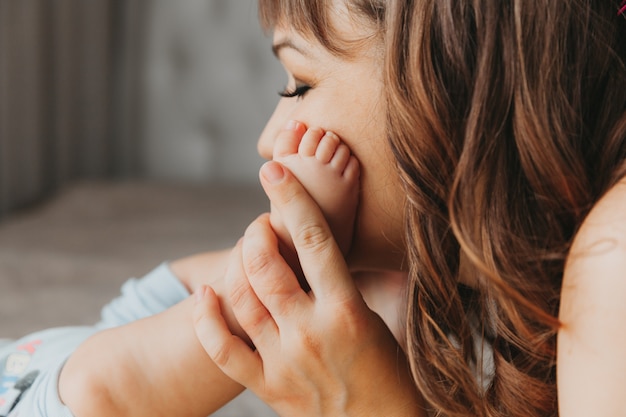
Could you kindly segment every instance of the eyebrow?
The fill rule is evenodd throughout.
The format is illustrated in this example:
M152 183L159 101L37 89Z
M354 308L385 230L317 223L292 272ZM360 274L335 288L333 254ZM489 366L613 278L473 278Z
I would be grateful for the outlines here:
M290 39L286 39L272 45L272 51L274 55L278 58L281 51L286 48L289 48L294 50L306 57L308 57L311 55L309 53L295 44Z

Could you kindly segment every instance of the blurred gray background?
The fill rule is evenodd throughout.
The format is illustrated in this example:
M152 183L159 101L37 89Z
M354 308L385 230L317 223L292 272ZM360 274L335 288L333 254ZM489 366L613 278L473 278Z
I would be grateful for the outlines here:
M161 262L203 251L231 246L251 220L269 206L258 184L257 173L262 161L256 152L256 141L277 100L276 92L284 85L285 75L271 53L271 41L258 26L256 0L0 0L0 338L13 338L44 327L94 323L103 304L118 293L120 284L130 276L141 276ZM248 394L215 416L269 416L274 414Z
M121 178L134 177L194 182L212 180L231 182L254 182L260 162L254 144L277 99L276 92L284 81L282 71L270 52L270 41L259 28L255 0L53 0L0 0L0 206L3 213L32 201L71 180L85 178Z

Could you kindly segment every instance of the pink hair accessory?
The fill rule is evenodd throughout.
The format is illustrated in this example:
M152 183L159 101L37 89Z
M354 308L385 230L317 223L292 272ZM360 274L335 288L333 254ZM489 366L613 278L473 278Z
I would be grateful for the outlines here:
M618 15L623 14L626 12L626 0L623 0L620 6L620 8L618 12Z

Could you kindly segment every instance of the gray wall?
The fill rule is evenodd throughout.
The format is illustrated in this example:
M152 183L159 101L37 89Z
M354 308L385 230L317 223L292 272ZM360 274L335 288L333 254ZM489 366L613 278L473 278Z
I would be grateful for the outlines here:
M123 177L137 172L139 166L137 121L139 117L137 82L138 71L142 66L142 45L150 0L121 1L115 0L0 0L0 217L7 212L41 200L68 182L80 178Z
M154 0L148 25L147 64L145 71L146 110L143 150L146 173L151 177L165 179L199 181L210 179L242 182L257 181L257 174L261 161L256 152L256 141L278 98L276 93L285 82L285 74L271 53L271 38L263 35L257 20L256 0Z
M0 0L0 217L13 210L41 201L69 183L86 178L144 178L178 182L256 182L261 159L257 156L255 143L278 98L276 91L284 85L285 75L270 51L271 39L262 33L257 20L256 0Z

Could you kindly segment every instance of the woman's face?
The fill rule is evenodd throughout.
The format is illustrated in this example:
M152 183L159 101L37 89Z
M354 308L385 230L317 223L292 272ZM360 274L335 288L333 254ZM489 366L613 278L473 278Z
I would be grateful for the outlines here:
M288 74L286 91L303 95L281 98L259 139L258 150L262 157L271 160L275 137L289 120L297 120L311 127L317 127L335 132L350 148L361 164L361 191L354 242L349 258L349 263L352 269L400 269L404 255L402 214L404 206L404 200L392 156L388 147L385 129L385 109L382 87L382 50L378 41L372 40L359 44L357 51L349 57L340 57L331 53L317 41L282 25L275 29L273 42L275 53ZM368 34L344 13L337 14L334 24L341 29L342 39L359 39Z

